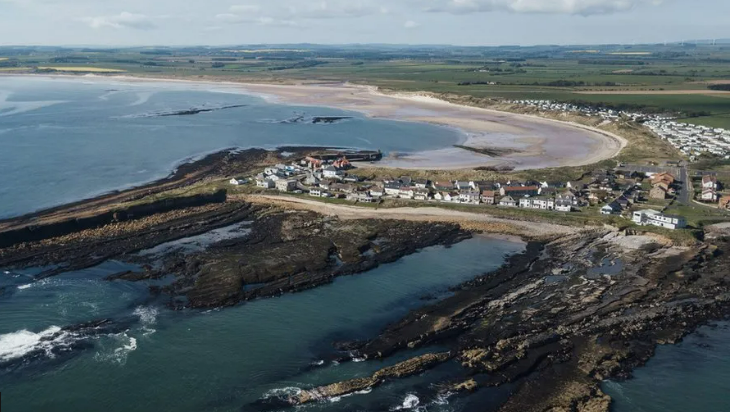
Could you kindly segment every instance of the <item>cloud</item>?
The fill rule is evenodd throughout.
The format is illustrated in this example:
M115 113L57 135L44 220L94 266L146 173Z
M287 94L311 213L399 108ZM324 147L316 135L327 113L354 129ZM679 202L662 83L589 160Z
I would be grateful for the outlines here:
M255 22L260 25L272 26L289 27L297 26L297 23L291 20L276 19L271 17L260 17L256 19L255 18Z
M215 15L215 19L222 22L232 24L245 24L247 23L265 26L271 26L290 27L297 26L296 22L291 20L274 18L269 16L261 16L257 17L249 15L244 15L229 13L223 13Z
M588 15L607 14L626 11L630 10L639 5L646 4L660 5L664 0L431 0L425 10L429 12L443 12L457 14L465 14L479 12L504 11L519 13L570 14L575 15ZM424 0L418 3L424 5Z
M404 28L409 29L413 29L419 27L419 25L417 22L410 20L409 20L404 23Z
M228 23L240 23L245 21L244 17L241 16L236 14L230 13L221 13L223 14L218 14L213 17L217 20Z
M122 28L145 29L153 29L157 27L148 16L141 14L137 14L126 12L122 12L118 15L106 16L87 17L82 19L84 21L92 28L97 29L108 27L118 29Z
M258 13L261 9L260 5L244 4L242 5L234 5L230 6L229 11L233 13Z
M302 7L291 6L288 9L292 17L296 17L312 19L351 18L355 18L373 15L386 14L389 12L388 7L382 6L371 0L322 0L322 1Z

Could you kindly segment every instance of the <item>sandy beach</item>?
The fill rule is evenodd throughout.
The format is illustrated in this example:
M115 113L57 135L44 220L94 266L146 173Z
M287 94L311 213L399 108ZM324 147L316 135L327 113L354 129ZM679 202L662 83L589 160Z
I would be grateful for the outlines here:
M138 77L123 75L101 76L43 75L47 77L65 77L92 81L157 82L188 84L192 87L223 88L232 91L258 96L274 103L329 107L359 112L370 117L400 121L421 122L457 129L463 133L464 138L460 145L478 149L500 150L507 154L494 157L452 146L428 151L392 154L376 164L365 164L360 167L390 167L408 169L462 169L486 166L506 166L519 170L592 164L616 155L628 143L619 136L591 127L534 116L454 104L421 93L405 93L385 94L373 86L345 84L261 84L202 80Z
M326 106L361 112L371 117L405 121L423 122L457 128L465 132L466 138L462 145L480 149L508 149L511 153L496 158L453 147L389 157L373 166L411 169L458 169L485 166L509 166L518 170L591 164L615 156L627 143L623 138L598 129L572 123L531 116L455 104L417 93L383 94L376 87L345 84L331 85L296 85L242 84L243 89L272 101L305 105Z

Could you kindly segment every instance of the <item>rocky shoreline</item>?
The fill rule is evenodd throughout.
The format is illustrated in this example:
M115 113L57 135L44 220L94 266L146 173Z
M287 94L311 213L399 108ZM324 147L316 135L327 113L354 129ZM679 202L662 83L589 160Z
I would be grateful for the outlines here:
M598 230L559 238L546 244L531 242L525 254L513 256L503 268L460 286L451 297L414 311L372 339L352 346L356 357L385 360L398 351L436 345L447 346L457 362L464 367L464 376L445 382L436 382L437 392L467 393L477 389L511 383L518 386L500 411L608 411L612 400L600 390L603 379L623 379L632 376L632 369L645 363L653 354L656 344L674 343L707 321L726 318L729 312L729 237L711 239L695 248L667 247L650 238L635 239L635 248L627 248L624 235L610 230ZM367 389L382 382L372 376L303 390L303 394L288 400L294 404L309 402L319 395ZM408 362L410 374L423 372L434 365L423 355Z
M638 236L607 227L563 232L528 242L524 253L511 256L501 268L453 288L451 296L415 310L366 341L342 343L352 357L389 364L370 375L304 389L283 401L291 406L369 390L388 381L426 372L431 368L451 362L462 367L460 374L430 386L435 395L455 394L466 395L481 388L512 384L512 396L499 408L503 411L608 411L612 400L600 390L601 380L631 377L632 370L651 357L657 344L672 343L706 322L729 316L729 231L707 231L705 239L692 246L675 246L660 236ZM48 267L35 280L97 265L114 258L139 268L109 275L107 281L161 280L149 290L174 309L233 306L248 300L300 291L331 282L335 277L362 273L432 245L451 245L473 236L474 229L458 222L388 219L353 216L345 218L275 204L253 203L217 192L193 194L178 191L197 182L243 174L284 157L276 151L252 150L219 153L182 167L168 180L0 222L0 268ZM225 237L189 250L177 247L175 242L234 227ZM414 349L426 352L395 364L391 356ZM306 149L280 148L291 153Z

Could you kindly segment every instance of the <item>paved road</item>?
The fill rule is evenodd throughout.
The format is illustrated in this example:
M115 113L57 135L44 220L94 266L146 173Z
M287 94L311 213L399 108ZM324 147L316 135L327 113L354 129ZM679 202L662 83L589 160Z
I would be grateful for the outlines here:
M679 168L679 174L677 178L682 181L681 184L680 189L677 195L677 201L684 205L689 205L691 202L694 193L692 180L690 178L687 167L684 165Z

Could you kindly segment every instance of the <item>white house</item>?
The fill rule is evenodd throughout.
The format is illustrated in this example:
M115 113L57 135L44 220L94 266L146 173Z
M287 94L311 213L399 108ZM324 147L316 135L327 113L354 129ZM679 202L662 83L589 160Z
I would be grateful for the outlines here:
M454 200L455 194L448 192L436 192L434 196L434 199L440 201L448 202L452 202Z
M714 188L704 187L702 191L701 197L700 197L702 201L712 202L716 202L718 200L718 196L715 189Z
M413 188L404 186L399 189L398 196L400 198L410 199L414 198L414 196L415 192Z
M229 183L233 185L239 185L248 183L248 179L244 178L234 178L230 179Z
M532 204L532 202L530 198L524 197L519 199L519 204L518 202L519 207L526 208L530 208Z
M642 210L633 212L632 221L637 224L642 225L652 225L672 229L682 228L686 226L686 223L683 217L671 215L665 215L655 210L649 209Z
M548 210L554 210L555 205L554 198L544 197L531 198L531 207L535 209Z
M711 189L716 190L717 188L717 181L716 177L709 175L704 175L702 178L702 189Z
M479 204L480 202L480 195L478 192L469 190L465 190L460 192L458 197L460 202L462 203Z
M271 189L275 187L275 182L268 178L264 178L266 179L257 179L256 182L256 186L259 187L267 189Z
M428 200L429 198L429 190L425 188L418 188L414 190L414 199L417 200Z
M323 168L323 177L326 178L339 178L345 173L341 170L337 170L334 166L330 165Z

